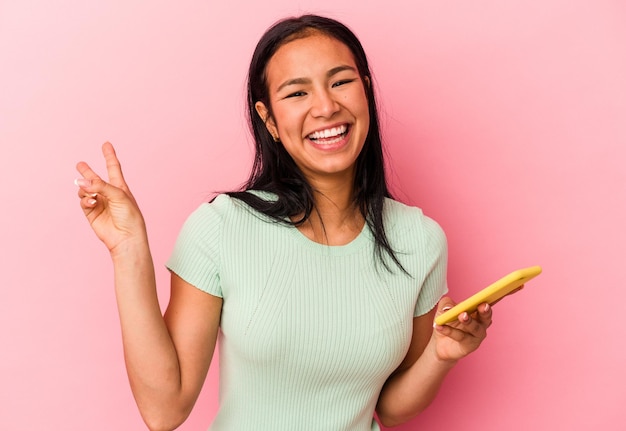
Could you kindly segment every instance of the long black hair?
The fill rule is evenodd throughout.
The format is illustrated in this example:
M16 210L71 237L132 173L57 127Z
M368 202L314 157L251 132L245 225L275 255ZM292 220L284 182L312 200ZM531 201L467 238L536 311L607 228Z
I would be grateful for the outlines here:
M388 271L389 266L384 258L385 253L405 272L387 238L383 220L384 198L391 198L386 181L382 143L373 83L366 55L360 42L354 33L344 25L336 20L315 15L304 15L279 21L267 30L258 42L249 67L247 92L248 118L255 142L255 157L250 175L242 191L228 193L231 197L241 200L256 210L277 221L297 226L308 220L315 208L313 190L296 164L280 142L275 142L264 121L256 112L255 104L260 101L268 108L268 118L274 118L269 98L266 66L278 49L289 41L305 37L316 31L331 37L345 44L353 54L358 72L364 84L369 110L369 130L363 147L356 161L353 200L374 235L376 256ZM265 200L247 190L267 191L275 195L277 199ZM304 215L293 222L289 217Z

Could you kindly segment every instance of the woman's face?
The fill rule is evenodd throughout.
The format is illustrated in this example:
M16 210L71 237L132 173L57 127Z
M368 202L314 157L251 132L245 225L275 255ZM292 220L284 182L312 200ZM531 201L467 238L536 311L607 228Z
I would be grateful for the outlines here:
M356 160L364 144L369 128L369 108L364 85L370 85L360 78L352 53L345 44L320 32L314 32L309 36L291 41L279 48L270 60L266 68L269 98L274 118L267 118L268 110L262 102L256 102L257 113L265 120L269 132L279 140L310 182L334 177L352 180Z

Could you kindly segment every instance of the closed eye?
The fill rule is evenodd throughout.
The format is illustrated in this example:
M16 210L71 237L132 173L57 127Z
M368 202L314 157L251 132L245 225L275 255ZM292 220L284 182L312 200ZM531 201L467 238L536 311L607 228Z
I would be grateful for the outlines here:
M355 81L357 79L343 79L345 80L341 80L334 83L332 85L333 88L350 83Z
M300 97L306 95L306 93L302 91L296 91L298 92L291 93L286 96L285 97L285 98L289 98Z

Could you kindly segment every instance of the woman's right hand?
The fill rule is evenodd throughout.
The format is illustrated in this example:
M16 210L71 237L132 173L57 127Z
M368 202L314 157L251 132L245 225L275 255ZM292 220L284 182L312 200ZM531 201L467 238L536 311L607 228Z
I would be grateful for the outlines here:
M123 177L121 166L111 143L107 142L101 147L105 159L109 182L103 180L84 162L79 162L76 167L82 178L76 179L75 183L79 188L78 194L81 207L92 228L98 237L106 246L112 255L116 254L125 249L124 245L128 245L137 242L147 241L147 236L144 220L136 202Z

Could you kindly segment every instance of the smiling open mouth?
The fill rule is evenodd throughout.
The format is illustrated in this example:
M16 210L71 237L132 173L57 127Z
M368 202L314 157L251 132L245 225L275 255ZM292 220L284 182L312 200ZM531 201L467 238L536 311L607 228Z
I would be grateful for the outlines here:
M329 145L336 143L342 140L347 134L349 129L348 125L345 124L340 126L318 131L315 132L307 136L310 140L316 143L316 144Z

